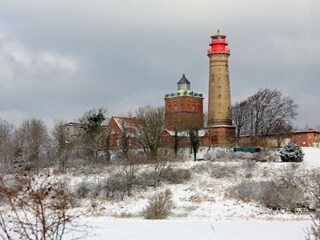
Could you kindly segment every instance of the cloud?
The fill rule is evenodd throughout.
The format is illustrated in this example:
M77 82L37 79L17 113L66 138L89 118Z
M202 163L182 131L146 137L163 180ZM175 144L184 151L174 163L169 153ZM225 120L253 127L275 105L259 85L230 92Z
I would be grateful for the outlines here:
M320 99L313 89L317 89L320 71L317 65L320 59L320 32L315 30L320 28L320 20L317 16L318 0L279 1L275 0L264 1L246 0L242 1L180 0L149 1L145 0L94 0L90 1L34 0L24 1L12 0L1 2L0 15L0 83L2 87L0 99L0 112L5 109L20 111L29 116L37 116L49 119L66 116L67 120L78 117L89 108L102 106L108 108L111 115L116 115L137 109L141 105L164 105L163 97L165 93L175 91L177 82L184 72L188 76L193 90L207 94L209 62L206 53L210 37L218 28L227 35L231 50L230 69L232 100L239 101L248 97L261 87L278 88L294 99L302 109L298 121L302 123L307 122L314 126L320 121L305 111L307 102L303 102L304 95L311 94L312 99Z

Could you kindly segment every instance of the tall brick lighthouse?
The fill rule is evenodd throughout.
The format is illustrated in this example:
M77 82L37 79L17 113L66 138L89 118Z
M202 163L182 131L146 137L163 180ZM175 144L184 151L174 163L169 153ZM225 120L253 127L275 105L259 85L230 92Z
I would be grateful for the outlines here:
M235 136L235 128L232 126L231 113L230 80L229 79L229 65L228 60L230 53L226 39L226 35L221 35L218 29L217 34L212 36L211 37L210 49L208 51L208 56L210 60L209 79L208 108L208 128L210 135L211 144L216 145L226 145L234 142Z

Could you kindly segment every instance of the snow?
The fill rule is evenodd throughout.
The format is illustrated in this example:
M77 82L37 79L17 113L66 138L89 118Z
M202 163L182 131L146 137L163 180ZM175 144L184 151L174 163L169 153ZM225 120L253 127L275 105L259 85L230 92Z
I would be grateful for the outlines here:
M308 166L320 167L320 148L308 147L303 147L302 150L305 155L304 156L304 163L307 167Z
M301 214L285 213L270 210L258 203L250 202L243 202L226 196L227 189L244 180L265 180L272 178L275 173L279 174L292 164L275 162L269 163L257 163L254 167L253 176L249 179L246 176L248 170L246 161L230 162L223 162L193 161L186 157L184 162L176 162L169 164L173 168L189 169L192 173L192 179L182 184L173 184L163 183L155 189L151 186L144 189L135 189L131 197L124 196L124 200L108 200L102 197L81 199L81 206L75 209L77 214L81 212L81 217L77 220L80 225L84 224L90 227L88 231L89 235L84 239L93 240L101 240L105 239L118 240L126 239L135 240L149 239L156 240L176 240L180 239L187 240L199 239L204 240L222 240L226 239L249 240L275 240L279 239L304 240L306 228L311 225L310 213ZM148 199L156 193L163 191L169 188L173 194L173 201L175 206L170 217L166 220L145 220L141 213L148 203ZM117 171L117 165L104 170L98 174L88 175L79 173L74 175L70 173L68 177L64 175L59 176L74 187L83 180L94 183ZM320 148L302 148L305 155L303 163L297 163L303 167L314 169L320 168ZM212 177L212 169L222 169L226 167L226 172L233 171L229 177ZM67 235L65 239L71 239L81 235L81 232L73 231ZM199 154L205 159L207 153L203 148ZM189 156L191 151L187 148L184 153Z
M239 177L235 176L234 180L216 179L211 182L209 173L206 169L206 162L185 161L173 164L172 166L178 165L180 168L191 169L196 166L201 167L202 172L194 172L192 180L186 184L169 185L165 184L153 190L136 191L133 197L126 198L122 201L103 204L105 210L95 217L83 217L79 219L79 223L91 226L86 239L93 240L109 239L114 240L139 240L143 239L162 240L174 240L178 239L189 240L199 239L204 240L225 240L229 239L246 240L275 240L279 239L301 240L305 239L307 228L311 226L310 214L299 215L274 212L255 203L248 203L226 198L223 194L224 189L237 183ZM148 200L153 194L168 188L173 192L173 200L175 204L173 215L166 220L143 220L141 213ZM320 167L320 148L303 148L304 156L303 166L314 168ZM281 171L291 163L262 163L258 165L261 171L261 176L254 176L258 178L265 177L262 172ZM240 166L241 163L222 163L217 163L217 166ZM73 236L68 235L67 240L77 235L75 231ZM121 216L127 218L119 218Z
M175 240L179 239L188 240L228 240L232 239L243 240L292 240L301 240L305 239L305 234L306 228L310 225L310 221L294 221L290 222L276 221L242 221L238 220L234 221L181 220L142 220L120 219L96 218L81 219L81 223L85 223L89 226L93 226L88 233L87 240L102 240L106 239L113 240L140 240L144 239L161 240ZM65 239L71 239L77 235L73 233L74 235L69 234Z

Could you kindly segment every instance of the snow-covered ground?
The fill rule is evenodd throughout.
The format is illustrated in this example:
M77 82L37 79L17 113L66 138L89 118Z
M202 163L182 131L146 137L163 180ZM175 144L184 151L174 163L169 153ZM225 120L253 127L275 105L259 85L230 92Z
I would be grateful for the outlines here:
M122 240L138 240L142 239L165 240L174 240L178 239L189 240L199 239L204 240L225 240L229 239L246 240L275 240L279 239L301 240L305 239L307 227L311 225L309 213L301 215L275 212L254 203L248 203L226 198L221 191L241 180L241 174L232 179L211 179L206 171L200 173L195 172L191 181L185 184L169 185L163 185L155 190L136 191L133 196L122 201L101 202L100 209L91 212L96 217L83 217L78 221L92 227L86 239L97 240L103 239ZM156 192L162 191L168 188L173 192L173 198L175 205L172 216L165 220L144 220L140 213L148 202L149 198ZM307 168L319 169L320 165L320 148L302 148L305 155L303 165ZM261 171L261 176L253 176L259 178L268 177L268 172L281 169L286 167L284 163L261 163L259 167ZM196 164L205 166L205 162L188 162L178 163L180 168L195 169ZM222 165L226 163L218 163Z
M284 173L293 164L274 162L257 163L252 167L247 161L227 162L222 162L193 161L191 156L187 161L171 163L172 168L186 169L192 172L191 179L181 184L171 184L164 182L157 188L150 187L134 189L132 197L125 196L120 200L111 200L104 197L88 197L80 200L81 204L74 210L82 216L77 220L80 225L87 225L88 236L84 239L95 240L102 240L106 239L117 240L139 240L143 239L162 240L198 240L223 240L227 239L248 240L275 240L279 239L301 240L305 239L306 228L311 225L310 213L295 214L273 211L253 201L245 202L227 196L228 190L242 181L256 181L272 179L275 175ZM173 196L174 207L169 218L165 220L144 220L142 213L143 209L147 206L149 199L156 193L161 192L169 188ZM75 187L82 181L94 183L102 180L107 176L117 171L117 165L102 171L98 175L73 173L66 175L59 176ZM304 162L299 164L304 169L320 171L320 148L302 148L305 154ZM74 231L67 235L66 240L82 235L82 232ZM213 169L217 169L217 173L223 172L223 176L212 175ZM205 158L205 154L202 150L203 158Z
M306 228L310 225L310 221L252 221L243 221L239 220L229 221L188 220L138 220L98 218L90 218L81 220L92 227L89 234L85 239L92 240L102 240L106 239L111 240L163 240L249 240L304 240ZM67 234L67 239L78 236L77 233Z
M320 148L307 147L303 147L302 149L304 154L304 163L307 167L308 166L320 167Z

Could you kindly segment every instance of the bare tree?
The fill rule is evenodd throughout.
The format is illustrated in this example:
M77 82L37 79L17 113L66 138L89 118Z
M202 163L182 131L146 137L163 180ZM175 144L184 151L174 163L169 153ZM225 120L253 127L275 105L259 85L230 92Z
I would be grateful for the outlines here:
M237 101L232 107L231 113L232 115L233 123L235 124L236 128L236 138L237 144L239 144L239 140L242 128L248 122L249 118L249 105L248 101L243 101L239 103Z
M74 139L70 138L69 134L66 129L65 127L65 123L62 121L58 121L55 125L53 131L52 130L54 148L55 150L55 155L58 159L59 167L60 172L64 172L66 168L68 161L72 155L76 143L76 139Z
M119 142L122 152L122 154L124 158L128 158L129 148L130 147L131 135L133 134L132 131L131 132L133 126L130 126L128 122L120 119L118 120L120 123L120 142Z
M12 155L14 155L12 151L12 143L14 132L14 126L7 121L3 119L0 119L0 162L4 163L8 163L13 160L14 156Z
M112 129L107 126L103 126L102 139L102 145L101 150L105 153L105 157L106 161L109 161L111 157L110 151L111 147L111 141Z
M45 123L41 119L32 119L23 121L19 129L18 127L16 136L19 142L19 149L20 147L22 157L27 164L31 163L35 164L37 168L42 164L48 149L49 137Z
M164 107L155 107L148 106L139 108L136 112L136 117L142 119L142 122L138 126L137 132L141 140L142 145L145 150L148 154L152 158L157 156L157 152L160 145L160 139L162 132L164 129Z
M267 137L267 136L279 133L279 129L287 130L289 126L292 126L292 121L297 114L297 106L290 97L283 96L282 92L276 89L272 90L268 88L258 90L254 95L252 95L246 100L242 102L234 104L232 114L233 121L236 125L237 129L237 137L239 137L240 133L252 136Z
M129 196L133 195L132 194L132 190L134 182L135 184L137 173L138 175L139 169L139 156L138 156L134 154L128 154L128 156L120 161L121 166L120 167L120 172L124 178L126 184L127 194Z
M166 155L163 154L155 158L150 159L150 166L153 178L153 182L154 188L158 187L159 186L161 181L164 176L170 169L170 165Z
M188 132L188 136L190 143L191 147L194 157L194 161L198 160L197 159L197 154L200 144L199 129L196 125L194 126L190 126L187 131Z
M179 129L182 129L178 127L178 126L176 126L173 131L174 131L174 153L176 158L178 153L180 143L184 136L185 135L181 134L181 130Z

